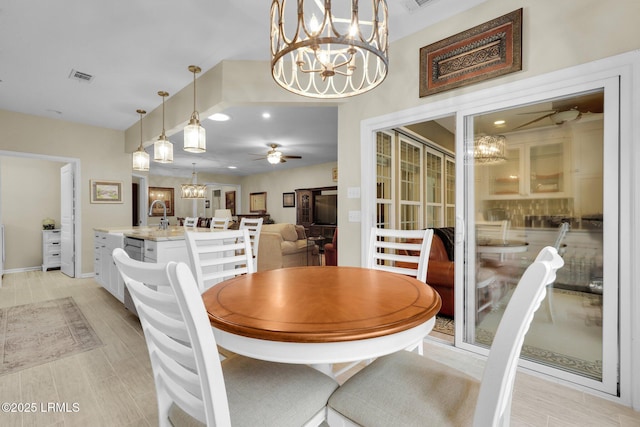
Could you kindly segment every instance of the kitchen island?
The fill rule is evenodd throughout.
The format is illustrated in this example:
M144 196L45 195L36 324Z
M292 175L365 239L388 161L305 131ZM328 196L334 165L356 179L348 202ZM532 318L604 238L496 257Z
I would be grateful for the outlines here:
M156 226L131 226L129 227L110 227L94 228L94 269L96 281L130 309L133 307L121 277L113 260L112 253L115 248L122 248L134 259L146 262L160 262L164 263L172 261L189 263L189 259L184 234L185 228L181 226L175 226L162 229ZM208 228L190 228L189 232L213 232Z

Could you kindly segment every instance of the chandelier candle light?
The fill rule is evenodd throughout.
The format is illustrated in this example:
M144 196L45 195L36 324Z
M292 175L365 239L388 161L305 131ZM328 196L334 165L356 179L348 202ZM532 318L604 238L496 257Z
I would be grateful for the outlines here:
M287 4L287 0L273 0L271 8L271 69L274 80L282 87L296 94L316 98L341 98L361 94L378 86L386 78L388 67L388 46L387 7L386 0L356 0L336 2L345 9L337 9L330 0L299 0Z
M132 166L133 170L142 171L149 171L149 154L144 150L143 143L142 120L143 115L146 114L146 110L139 109L135 111L140 115L140 144L137 150L133 154L132 161L133 165Z
M184 150L189 152L198 153L202 153L206 151L206 131L200 124L198 111L196 109L196 74L201 72L201 68L191 64L188 68L193 74L194 79L193 83L194 93L194 110L190 118L189 124L184 129Z
M158 95L162 97L162 132L159 138L154 144L154 161L161 163L173 163L173 144L166 138L165 131L165 97L169 96L168 92L163 91L159 91Z
M201 185L197 184L197 174L195 170L195 163L193 163L192 183L188 184L181 184L181 192L182 198L187 199L206 199L206 185Z
M474 138L474 158L476 162L484 164L504 162L506 159L505 150L506 140L505 136L501 135L485 135Z

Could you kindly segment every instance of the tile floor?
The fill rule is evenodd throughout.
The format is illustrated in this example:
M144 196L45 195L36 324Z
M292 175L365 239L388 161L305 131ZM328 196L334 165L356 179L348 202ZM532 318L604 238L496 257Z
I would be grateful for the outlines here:
M158 426L152 375L142 331L136 318L128 313L120 303L91 279L69 279L58 271L5 274L0 294L0 306L12 306L45 300L72 296L105 345L100 348L0 377L0 402L46 402L78 404L78 412L42 412L18 414L0 412L0 426L54 426L58 427L79 426ZM571 426L618 426L623 427L640 426L640 413L621 405L549 382L520 372L516 379L511 426L546 426L550 427ZM446 346L427 343L425 354L477 376L481 376L483 361Z

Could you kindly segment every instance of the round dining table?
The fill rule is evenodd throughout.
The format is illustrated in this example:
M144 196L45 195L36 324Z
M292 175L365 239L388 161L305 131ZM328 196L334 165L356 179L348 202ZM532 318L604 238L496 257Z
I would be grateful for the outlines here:
M433 327L441 304L440 296L432 287L412 277L368 268L332 266L312 266L277 269L239 276L214 285L202 294L203 299L218 345L237 354L268 361L311 365L327 374L331 364L374 358L404 349L423 340Z

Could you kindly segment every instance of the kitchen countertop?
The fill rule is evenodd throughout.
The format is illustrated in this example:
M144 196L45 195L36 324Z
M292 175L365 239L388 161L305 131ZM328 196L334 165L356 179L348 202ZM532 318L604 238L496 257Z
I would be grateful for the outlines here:
M156 226L133 226L131 227L112 227L94 228L95 231L113 234L121 234L127 237L145 240L158 241L184 240L184 234L185 228L181 226L171 226L164 230L161 229ZM212 232L212 230L208 228L190 228L189 231L202 232Z

